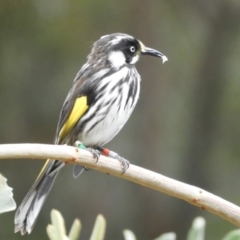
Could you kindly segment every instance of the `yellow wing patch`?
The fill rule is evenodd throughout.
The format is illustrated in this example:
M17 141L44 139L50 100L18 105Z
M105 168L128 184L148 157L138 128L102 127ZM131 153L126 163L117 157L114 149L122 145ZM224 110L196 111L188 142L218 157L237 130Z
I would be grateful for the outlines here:
M77 98L75 102L72 110L68 118L61 129L59 135L59 140L61 140L66 136L68 132L70 132L77 122L82 116L88 108L89 107L87 104L87 98L86 96L82 96L82 97ZM45 163L36 180L37 181L41 176L47 167L50 162L50 159L48 159Z
M59 136L59 140L61 141L73 128L77 122L82 116L85 113L89 106L87 104L87 96L83 96L76 99L73 107L71 112L63 126L60 131Z
M46 168L47 167L49 162L50 162L50 159L47 159L39 174L38 175L36 180L34 181L37 181L43 173Z

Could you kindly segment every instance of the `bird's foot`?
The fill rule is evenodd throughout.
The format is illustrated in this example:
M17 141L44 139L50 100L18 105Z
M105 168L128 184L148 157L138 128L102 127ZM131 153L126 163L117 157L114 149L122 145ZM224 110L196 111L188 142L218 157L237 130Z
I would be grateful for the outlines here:
M100 151L97 149L87 147L82 143L80 141L76 141L75 144L75 146L81 149L84 149L92 153L94 158L96 159L96 163L98 162L100 155Z
M109 150L109 149L98 147L97 149L104 155L108 157L113 158L119 161L121 164L123 170L122 174L124 174L129 167L130 163L128 160L122 157L118 154L115 152Z
M105 148L100 147L92 148L87 148L84 144L79 141L76 141L75 144L75 146L81 149L84 149L92 153L94 158L96 159L96 163L97 163L100 156L100 154L102 154L108 157L115 159L119 161L122 167L123 172L121 173L124 174L129 167L130 163L128 160L120 156L120 155L113 151L111 151ZM84 167L86 171L89 168Z
M92 148L86 148L86 150L92 153L94 158L96 159L96 164L98 162L100 155L100 154L99 150Z

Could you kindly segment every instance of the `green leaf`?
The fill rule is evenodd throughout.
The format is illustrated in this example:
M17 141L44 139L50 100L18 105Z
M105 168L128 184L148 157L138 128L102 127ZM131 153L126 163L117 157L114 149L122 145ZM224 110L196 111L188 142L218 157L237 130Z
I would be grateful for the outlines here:
M131 230L126 229L123 231L124 239L127 240L136 240L136 238L134 234Z
M191 229L189 231L187 236L187 240L204 240L205 230L205 219L202 217L198 217L194 219L192 225Z
M54 209L51 212L51 219L52 223L56 230L57 238L58 240L62 240L66 239L63 237L66 236L66 233L64 220L60 212Z
M90 240L103 240L105 235L106 225L106 221L102 215L101 214L97 216L93 230L91 235Z
M77 240L79 238L81 229L81 223L79 219L75 219L71 228L68 236L69 240Z
M47 227L47 233L50 239L52 240L56 240L57 239L57 235L56 230L54 226L49 224Z
M47 233L50 239L53 240L69 240L69 239L66 235L65 225L64 220L60 212L56 210L53 209L51 212L51 217L52 225L48 225L47 228Z
M155 240L176 240L176 234L173 232L168 232L170 233L165 233L159 236L158 238L154 239Z
M236 229L238 230L234 230L225 235L223 239L221 240L240 240L240 229Z
M13 198L12 188L10 188L7 184L7 179L5 178L0 174L0 213L2 213L14 210L16 209L16 204Z

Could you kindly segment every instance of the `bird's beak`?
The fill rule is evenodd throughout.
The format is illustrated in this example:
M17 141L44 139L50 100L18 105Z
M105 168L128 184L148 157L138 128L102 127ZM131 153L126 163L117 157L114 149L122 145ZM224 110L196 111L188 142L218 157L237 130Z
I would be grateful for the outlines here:
M162 58L163 63L169 60L168 59L168 58L160 52L154 49L146 47L142 44L141 45L141 54L144 55L149 55Z

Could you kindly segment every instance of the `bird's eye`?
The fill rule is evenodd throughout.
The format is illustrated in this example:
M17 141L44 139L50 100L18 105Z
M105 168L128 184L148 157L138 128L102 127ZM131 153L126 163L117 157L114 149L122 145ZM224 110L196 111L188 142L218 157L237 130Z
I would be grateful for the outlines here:
M136 49L134 48L136 47L132 46L131 45L130 50L133 54L134 53Z

